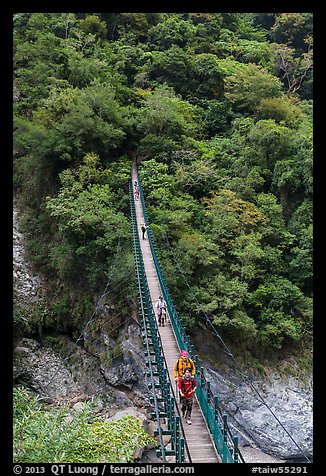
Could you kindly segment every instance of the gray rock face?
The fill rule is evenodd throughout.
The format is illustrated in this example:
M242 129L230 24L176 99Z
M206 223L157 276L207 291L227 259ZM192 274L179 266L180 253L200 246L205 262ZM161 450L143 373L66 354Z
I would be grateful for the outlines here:
M72 374L64 364L61 358L56 355L50 349L42 347L35 339L23 338L15 349L14 354L14 366L13 370L14 380L27 385L32 388L36 392L44 397L48 397L53 400L64 397L68 395L74 395L80 391L79 387L75 382Z
M71 399L85 395L89 397L100 396L105 403L106 407L115 408L122 408L135 404L144 405L147 397L136 387L140 376L130 370L130 366L119 365L103 369L96 358L87 354L83 349L74 348L74 343L70 343L74 351L71 358L65 359L49 348L40 345L36 340L24 337L14 349L14 365L13 374L15 383L25 384L47 400L54 401L65 399ZM120 373L124 376L122 382L118 380ZM111 376L111 380L107 379L107 375ZM132 387L133 391L129 392Z
M219 396L220 405L228 414L230 426L234 427L233 434L238 434L240 444L252 444L261 450L285 460L301 458L305 455L312 458L313 448L312 378L305 386L292 377L282 379L274 373L270 374L269 379L254 380L251 385L229 375L222 375L216 371L207 368L206 372L211 384L212 391Z
M18 230L17 209L14 207L13 214L13 277L15 296L16 301L23 307L41 299L41 287L42 279L37 275L33 273L30 266L25 260L24 245L24 235Z

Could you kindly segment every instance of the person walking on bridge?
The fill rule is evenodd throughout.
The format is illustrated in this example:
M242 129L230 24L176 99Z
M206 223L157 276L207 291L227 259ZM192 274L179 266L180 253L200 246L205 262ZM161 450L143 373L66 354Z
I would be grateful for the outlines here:
M191 375L194 376L196 372L195 365L192 359L190 359L188 355L188 351L184 350L183 349L180 353L180 357L178 359L175 363L174 368L174 376L176 383L180 377L182 377L186 368L190 368L191 372Z
M134 192L135 200L137 200L138 202L139 198L139 189L137 185L136 185L134 189Z
M189 425L191 425L191 416L193 403L193 399L197 386L197 382L195 377L191 373L191 368L186 368L182 377L179 378L178 382L178 386L179 392L181 399L181 409L182 415L186 420Z
M146 222L144 222L141 226L142 235L142 239L146 240L144 239L146 239L145 236L145 235L147 228Z
M162 294L160 294L155 306L156 307L158 320L159 326L163 325L164 327L165 323L166 313L167 307L166 302L164 299Z

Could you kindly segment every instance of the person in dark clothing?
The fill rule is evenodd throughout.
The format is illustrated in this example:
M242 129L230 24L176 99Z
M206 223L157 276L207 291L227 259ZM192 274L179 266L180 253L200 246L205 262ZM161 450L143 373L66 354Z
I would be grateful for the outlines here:
M145 236L145 235L147 228L146 222L145 222L141 225L142 235L142 239L146 239Z

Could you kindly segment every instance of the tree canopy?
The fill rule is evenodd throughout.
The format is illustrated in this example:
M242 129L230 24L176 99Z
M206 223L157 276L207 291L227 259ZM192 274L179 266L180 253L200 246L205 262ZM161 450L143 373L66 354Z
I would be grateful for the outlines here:
M23 204L22 226L28 234L29 257L42 272L60 281L70 289L98 290L104 285L107 273L118 251L126 264L121 273L127 276L132 268L128 188L131 158L136 155L142 159L139 168L152 229L169 287L188 331L195 332L203 310L231 343L244 343L254 354L256 349L286 349L311 339L312 290L312 162L313 158L312 119L313 41L311 13L16 13L13 18L14 156L14 187ZM180 268L191 287L191 293L180 274ZM125 292L132 295L131 280Z

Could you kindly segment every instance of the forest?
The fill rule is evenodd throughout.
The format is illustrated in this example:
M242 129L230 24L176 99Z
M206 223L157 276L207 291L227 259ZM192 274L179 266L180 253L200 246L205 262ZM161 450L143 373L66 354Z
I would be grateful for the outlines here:
M103 290L111 264L118 262L112 279L117 285L133 274L133 262L128 187L132 159L137 158L152 232L168 285L183 323L192 335L201 326L203 311L229 344L258 358L300 352L312 346L313 156L312 93L313 77L313 19L311 13L15 13L13 19L13 42L14 192L21 208L20 224L27 237L28 258L39 272L56 286L49 285L47 310L35 309L28 323L22 307L14 304L14 331L16 335L50 336L62 333L75 337L93 306L92 295ZM113 304L118 312L128 314L138 299L133 277Z

